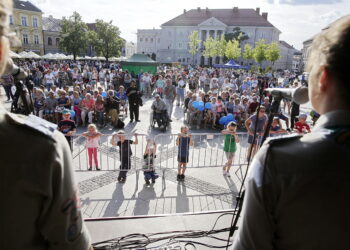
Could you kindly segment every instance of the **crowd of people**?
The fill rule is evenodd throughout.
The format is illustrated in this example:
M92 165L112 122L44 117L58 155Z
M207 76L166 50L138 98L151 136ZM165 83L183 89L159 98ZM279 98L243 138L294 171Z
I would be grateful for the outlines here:
M227 163L223 169L223 174L229 177L229 171L232 164L236 147L235 143L239 141L235 136L236 131L245 131L249 134L248 141L251 147L252 156L256 153L268 120L268 115L271 111L272 96L260 90L268 87L273 88L294 88L303 84L294 73L286 72L258 74L240 70L193 67L189 66L180 68L176 67L159 66L157 73L141 72L137 75L122 69L120 65L91 61L66 62L44 61L19 61L20 66L28 72L29 86L33 86L30 94L32 95L34 114L49 121L58 124L58 129L65 135L71 146L73 136L78 126L87 127L87 132L83 134L87 139L87 145L90 171L94 160L96 170L100 170L97 155L98 142L101 135L97 129L105 126L109 121L116 129L122 129L128 116L131 123L140 122L139 111L144 102L152 100L151 111L153 118L160 128L165 128L166 122L172 122L173 109L175 105L183 110L183 119L184 125L177 140L179 155L178 160L179 164L178 181L183 180L187 162L189 147L193 143L188 129L206 129L221 130L225 137L225 153L227 157ZM299 105L288 100L284 100L273 120L270 132L270 137L293 130L300 133L310 133L310 128L306 121L308 114L300 114ZM16 101L13 79L11 75L3 75L2 81L8 100L14 99L18 109L23 102ZM137 143L137 136L135 141L127 140L122 135L118 135L118 142L112 140L112 144L120 147L120 152L124 152L123 147L129 152L130 144ZM130 164L129 157L128 153L120 156L123 163L118 181L126 181L126 172ZM152 168L153 164L153 147L151 143L145 155L146 165ZM147 182L155 180L153 171L147 171ZM317 113L313 112L313 118L317 119Z
M155 102L152 106L158 125L162 126L161 118L157 114L166 109L170 123L175 105L182 107L184 111L184 121L192 129L208 128L215 129L222 129L221 118L229 114L233 115L238 124L239 129L248 129L246 121L252 121L248 118L254 114L260 102L260 98L264 98L261 103L265 108L266 114L270 111L272 98L268 95L260 96L258 84L262 84L266 87L294 88L301 85L299 80L294 73L284 72L277 74L270 73L262 75L239 70L189 67L177 68L160 66L155 74L144 72L137 74L122 70L120 65L112 63L92 62L83 61L75 63L71 62L39 61L20 61L19 65L29 73L29 78L33 85L32 96L35 115L58 124L62 118L62 110L67 109L72 110L72 117L78 126L86 126L92 123L96 123L98 127L104 127L109 120L113 126L118 126L119 117L122 112L125 117L130 116L130 122L139 121L139 109L143 102L152 97L157 97L163 102ZM278 118L285 121L285 129L294 129L294 124L299 112L299 106L285 99L284 105L280 110ZM13 79L11 75L3 75L2 81L8 100L14 98ZM196 102L202 103L202 109L195 106ZM263 80L262 76L269 78Z

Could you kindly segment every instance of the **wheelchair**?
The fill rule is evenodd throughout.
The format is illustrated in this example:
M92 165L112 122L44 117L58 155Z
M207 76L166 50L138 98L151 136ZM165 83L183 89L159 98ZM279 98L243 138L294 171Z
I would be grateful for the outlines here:
M162 123L160 128L162 132L165 132L170 123L168 115L167 110L163 110L161 114L160 112ZM151 114L150 120L150 124L151 128L155 128L156 124L157 124L157 120L156 120L154 115L154 111L152 111Z

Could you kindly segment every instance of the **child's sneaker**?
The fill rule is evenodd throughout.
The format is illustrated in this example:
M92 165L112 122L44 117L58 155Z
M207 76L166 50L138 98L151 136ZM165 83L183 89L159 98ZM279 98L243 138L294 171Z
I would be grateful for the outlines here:
M178 174L177 177L177 181L180 181L181 179L181 175Z
M228 170L226 173L227 178L228 177L232 177L231 176L229 172Z
M155 179L152 179L152 184L154 184L156 182Z
M146 185L150 185L150 183L149 179L145 179ZM153 183L153 180L152 181Z
M224 169L223 171L223 176L226 176L227 174L227 173Z
M182 175L180 176L182 181L186 180L185 179L185 175Z

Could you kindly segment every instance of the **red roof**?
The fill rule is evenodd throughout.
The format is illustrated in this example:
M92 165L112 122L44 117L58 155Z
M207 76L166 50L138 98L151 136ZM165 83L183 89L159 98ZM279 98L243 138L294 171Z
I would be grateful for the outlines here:
M229 26L253 26L274 27L272 24L255 10L253 9L192 9L187 11L171 20L161 25L164 26L196 26L199 24L212 17L214 17Z

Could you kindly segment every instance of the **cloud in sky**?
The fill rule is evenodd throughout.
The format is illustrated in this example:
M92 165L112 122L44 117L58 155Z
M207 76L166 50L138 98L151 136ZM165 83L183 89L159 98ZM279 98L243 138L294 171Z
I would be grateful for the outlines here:
M120 28L122 37L129 41L136 41L136 35L137 29L146 29L159 28L161 24L183 13L184 9L194 9L198 7L205 8L232 8L237 5L240 8L253 8L260 7L262 12L268 12L268 20L282 32L280 39L284 40L300 49L302 46L302 42L314 35L331 22L343 15L350 13L350 1L332 0L249 0L233 2L229 0L212 1L206 0L178 0L174 1L166 0L132 0L128 1L114 0L76 0L67 2L66 0L30 0L35 4L44 12L44 16L51 15L57 18L64 16L69 16L75 11L79 12L82 16L85 22L93 22L97 19L102 19L106 21L112 20L114 25L116 25Z
M343 2L343 0L279 0L279 3L282 4L299 5L312 5L329 4L334 4Z

